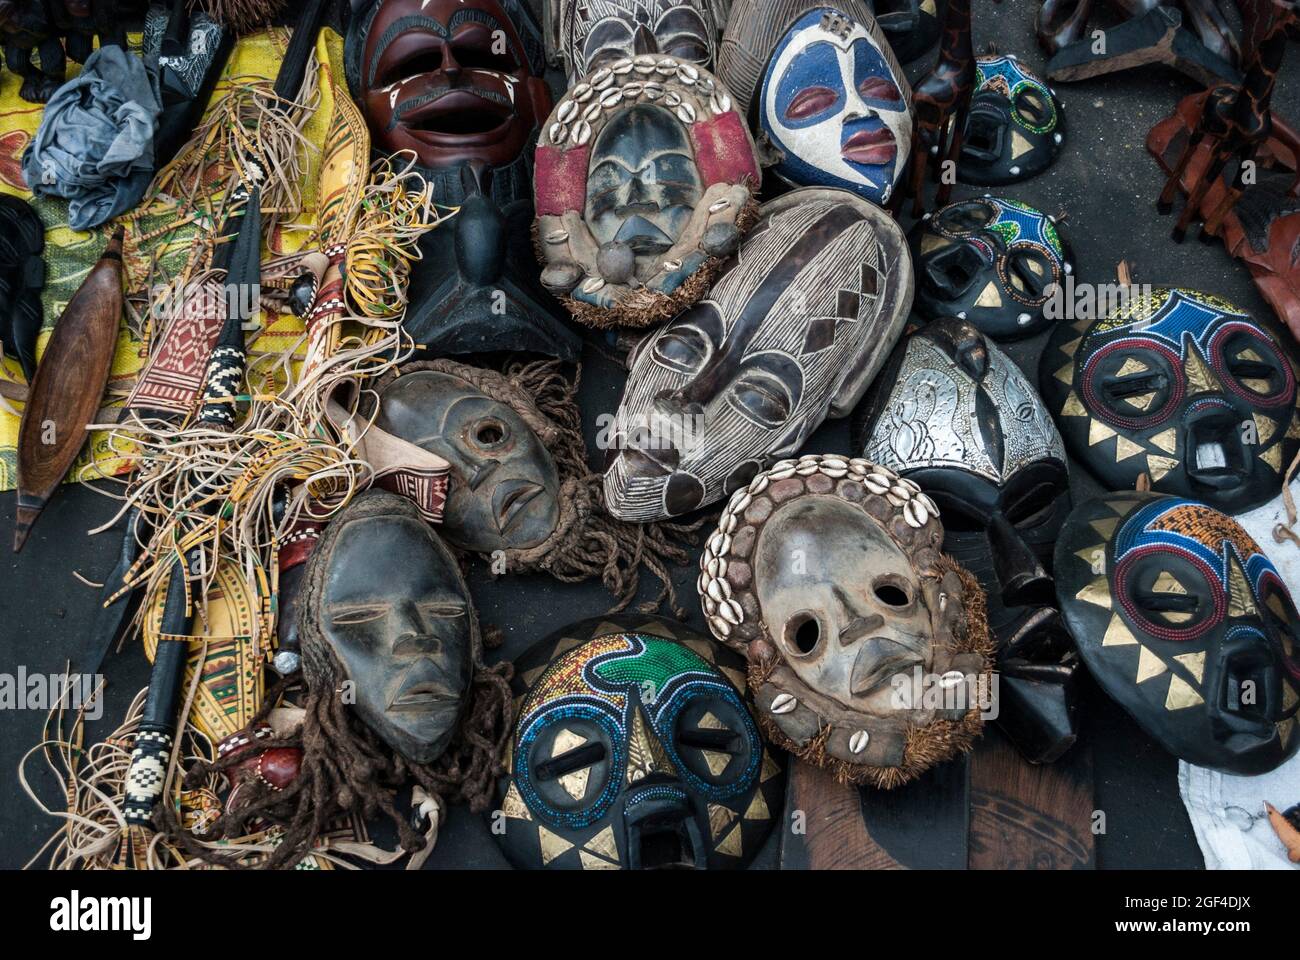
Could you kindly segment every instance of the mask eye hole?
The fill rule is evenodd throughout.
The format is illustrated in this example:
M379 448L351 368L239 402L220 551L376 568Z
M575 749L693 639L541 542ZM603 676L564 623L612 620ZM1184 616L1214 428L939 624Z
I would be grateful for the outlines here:
M823 633L821 624L816 615L808 611L802 611L795 614L787 621L783 635L784 642L787 650L795 656L807 657L814 653L821 644Z
M1213 364L1231 391L1254 401L1276 398L1280 399L1292 381L1285 360L1272 342L1256 335L1253 331L1243 329L1230 334L1214 347Z
M991 205L979 200L973 200L950 205L935 215L935 225L942 232L960 236L976 232L984 228L996 218L998 212Z
M1121 561L1120 588L1126 608L1152 635L1163 638L1180 639L1199 635L1221 620L1221 609L1216 616L1213 590L1204 570L1176 550L1158 550L1147 554L1128 564Z
M1054 262L1040 251L1032 248L1016 248L1007 255L1004 268L1007 282L1013 291L1030 300L1044 300L1047 286L1056 280L1057 269Z
M1052 119L1052 106L1047 94L1032 86L1028 86L1016 93L1013 104L1018 117L1030 127L1039 128L1046 126Z
M1164 353L1154 349L1115 349L1088 362L1084 388L1101 416L1115 424L1139 428L1161 422L1175 410L1179 392L1176 385L1180 382L1181 371Z
M653 355L657 361L674 370L684 373L693 373L703 367L709 357L711 344L708 339L700 330L688 325L679 325L666 331L654 342Z
M1050 518L1054 506L1064 491L1053 483L1039 483L1027 493L1006 508L1005 515L1008 521L1018 528L1029 528L1037 526Z
M890 575L876 578L872 585L873 594L879 601L887 606L898 609L904 608L911 604L912 600L910 586L900 578Z
M687 779L697 778L707 790L719 790L724 798L748 788L755 772L752 762L757 744L752 723L739 702L726 695L711 693L701 693L694 696L678 711L669 736L663 738L673 756L674 762L680 761L679 770Z
M507 425L502 421L494 417L489 417L478 420L471 430L471 435L475 443L480 447L486 449L499 446L508 439L509 433Z

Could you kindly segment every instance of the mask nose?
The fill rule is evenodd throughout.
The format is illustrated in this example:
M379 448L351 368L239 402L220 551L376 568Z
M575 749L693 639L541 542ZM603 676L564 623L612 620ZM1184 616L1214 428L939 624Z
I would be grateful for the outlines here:
M990 522L988 533L994 564L994 571L1000 585L1003 606L1010 607L1049 604L1053 602L1053 581L1019 533L1001 513L995 513Z
M659 53L658 43L653 34L645 24L638 24L633 39L633 50L635 55Z
M400 632L393 646L393 654L399 656L427 655L437 653L442 645L440 639L428 633L419 611L414 602L406 601L395 606L393 610L393 626Z
M454 85L461 72L461 67L455 57L450 43L445 41L441 44L441 70Z

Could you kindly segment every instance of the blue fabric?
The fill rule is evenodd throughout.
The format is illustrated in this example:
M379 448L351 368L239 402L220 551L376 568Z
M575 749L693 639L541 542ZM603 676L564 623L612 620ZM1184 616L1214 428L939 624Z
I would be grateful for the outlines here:
M23 172L30 189L37 195L69 199L69 227L86 231L124 213L138 203L152 178L154 165L154 138L160 107L142 60L118 46L110 45L93 52L79 75L59 88L48 102L38 132L23 157Z

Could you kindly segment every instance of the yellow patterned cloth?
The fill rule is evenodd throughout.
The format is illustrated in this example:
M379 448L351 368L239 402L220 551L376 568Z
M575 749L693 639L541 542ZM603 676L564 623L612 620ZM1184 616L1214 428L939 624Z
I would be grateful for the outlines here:
M44 328L36 350L39 359L56 320L101 253L117 224L128 229L124 245L128 296L145 292L153 281L150 272L155 256L163 274L178 267L191 252L196 224L177 224L183 214L160 200L87 233L67 228L67 201L32 197L21 174L21 157L39 126L43 107L25 102L17 95L21 78L7 70L0 71L0 190L27 200L45 225L46 282L42 296ZM321 67L319 105L302 132L313 147L303 162L302 213L266 239L264 257L298 252L310 242L315 225L320 157L336 95L347 96L340 35L328 28L321 31L316 50ZM245 38L236 43L211 100L215 102L230 88L232 78L275 77L291 32L283 27ZM120 406L144 362L147 345L123 322L104 403ZM125 472L131 463L111 447L107 432L96 432L69 475L70 482ZM267 327L255 344L258 352L285 351L297 342L305 329L301 320L288 313L263 317ZM16 448L20 417L0 408L0 491L16 487ZM20 383L23 378L16 359L6 358L1 376ZM138 50L139 34L129 37L132 48ZM71 77L80 66L69 62ZM9 402L9 406L21 412L21 403Z

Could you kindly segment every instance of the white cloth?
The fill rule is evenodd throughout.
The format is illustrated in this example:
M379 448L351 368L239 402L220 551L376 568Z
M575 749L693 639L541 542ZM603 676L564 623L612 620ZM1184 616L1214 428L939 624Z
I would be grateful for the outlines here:
M1300 865L1289 863L1284 848L1266 818L1264 801L1283 811L1300 801L1300 753L1274 771L1258 776L1236 776L1179 761L1179 788L1199 845L1206 859L1206 869L1300 869ZM1271 502L1236 518L1267 554L1294 597L1300 598L1300 548L1290 541L1276 542L1272 529L1287 518L1280 494ZM1292 494L1300 505L1300 481L1292 485Z
M1266 800L1281 811L1300 801L1300 753L1278 768L1260 776L1238 776L1179 762L1179 789L1208 869L1300 869L1300 864L1290 864L1283 846L1267 819L1264 804Z

